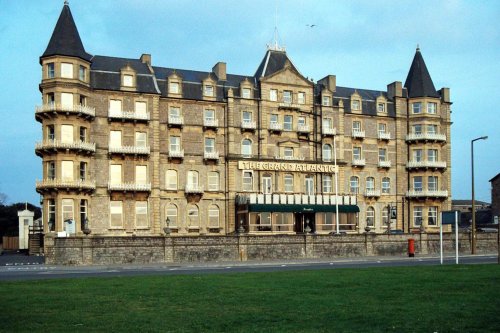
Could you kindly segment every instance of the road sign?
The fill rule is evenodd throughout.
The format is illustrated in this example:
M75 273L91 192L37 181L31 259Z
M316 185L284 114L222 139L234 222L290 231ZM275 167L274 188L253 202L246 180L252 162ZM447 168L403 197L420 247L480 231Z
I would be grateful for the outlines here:
M442 218L441 223L442 225L446 225L451 224L451 225L455 224L455 220L457 216L460 221L460 212L455 210L451 210L453 211L443 211L442 214ZM456 213L457 214L459 215L456 216Z

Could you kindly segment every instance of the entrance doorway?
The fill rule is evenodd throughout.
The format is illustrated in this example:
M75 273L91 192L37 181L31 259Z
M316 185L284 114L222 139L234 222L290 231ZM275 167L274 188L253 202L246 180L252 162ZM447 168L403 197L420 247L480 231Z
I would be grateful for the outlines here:
M311 230L310 232L313 233L316 231L315 220L315 213L304 213L300 212L302 213L296 213L294 214L295 220L295 230L293 230L297 233L304 233L308 225Z

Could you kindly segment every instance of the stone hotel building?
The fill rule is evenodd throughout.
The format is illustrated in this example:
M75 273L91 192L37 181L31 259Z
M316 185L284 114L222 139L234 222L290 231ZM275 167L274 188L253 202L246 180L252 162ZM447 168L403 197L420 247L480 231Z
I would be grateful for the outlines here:
M439 212L450 209L450 127L451 101L448 87L436 90L419 49L417 49L405 83L395 81L382 91L338 86L334 74L315 82L302 75L283 49L276 46L268 48L253 75L229 74L225 62L219 62L208 72L156 66L148 53L133 59L88 54L84 47L67 2L63 8L45 52L41 55L42 77L39 87L42 100L35 110L35 117L41 126L41 140L36 143L35 153L42 159L43 177L35 183L43 202L43 220L46 233L55 232L78 236L89 230L97 235L160 235L168 224L173 235L224 235L240 232L252 234L364 232L368 230L378 233L399 229L405 232L424 229L429 232L439 230Z

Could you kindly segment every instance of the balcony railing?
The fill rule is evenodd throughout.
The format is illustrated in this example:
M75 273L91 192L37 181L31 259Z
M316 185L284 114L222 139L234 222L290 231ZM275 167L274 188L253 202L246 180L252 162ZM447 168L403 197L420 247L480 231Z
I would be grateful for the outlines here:
M378 164L379 167L382 168L390 168L391 166L391 161L379 161Z
M288 109L300 109L300 104L286 102L282 102L280 103L279 104L279 108Z
M150 114L147 112L125 111L121 110L109 110L108 113L108 117L114 119L135 120L149 121L150 119Z
M95 117L95 108L79 104L71 105L65 105L58 103L48 103L41 106L37 106L35 109L35 114L40 114L50 112L62 112L74 114L83 114L88 116Z
M94 143L81 141L67 142L63 142L59 140L53 139L55 140L46 140L36 143L35 148L36 151L43 150L49 150L66 149L75 150L86 151L94 153L96 150L96 144Z
M446 136L445 134L431 133L411 133L406 136L406 141L426 141L445 142L446 140Z
M182 116L175 116L169 115L168 118L168 125L173 126L183 126L184 124L184 120Z
M168 153L168 157L171 158L184 158L184 150L170 150Z
M218 119L204 119L203 124L204 127L217 128L219 126L218 123Z
M352 165L355 166L365 166L366 164L366 160L364 158L360 158L358 159L353 159L352 161Z
M125 183L110 183L112 182L108 183L108 190L111 191L118 191L129 192L127 191L136 192L150 192L151 190L151 183L139 184L141 183L131 183L133 182Z
M144 155L149 155L150 153L150 147L148 146L144 147L138 146L124 146L116 147L110 146L109 149L109 153L112 154L123 154Z
M299 124L297 127L297 132L300 133L309 133L310 131L310 126L306 124Z
M209 160L219 160L219 152L215 151L211 152L206 152L205 150L204 155L204 159Z
M352 137L355 138L365 138L365 131L357 130L353 130L352 133Z
M355 195L340 195L336 196L332 194L317 194L313 195L305 194L275 193L271 194L253 193L244 192L238 194L236 198L237 204L271 204L290 205L305 204L328 205L357 205L357 200Z
M196 184L186 184L185 191L186 194L203 194L204 192L204 187L200 185Z
M366 197L380 197L381 193L380 190L370 189L366 189L364 195Z
M407 164L407 169L426 168L444 169L447 167L447 163L442 161L408 161Z
M391 138L391 134L387 132L378 132L378 139L381 140L390 140Z
M85 180L67 180L47 179L36 182L36 190L55 189L68 189L91 190L95 190L96 185L95 181Z
M411 190L407 191L407 197L413 198L417 198L434 197L444 198L448 197L448 191L446 190Z
M283 131L283 125L281 123L275 122L270 122L269 126L269 130L274 131Z
M249 129L253 130L256 129L256 122L254 121L242 121L241 126L242 129Z
M334 136L338 133L336 133L336 128L324 127L323 126L323 130L322 134L325 136Z
M294 156L280 155L276 155L275 158L277 160L305 160L305 157L303 156Z

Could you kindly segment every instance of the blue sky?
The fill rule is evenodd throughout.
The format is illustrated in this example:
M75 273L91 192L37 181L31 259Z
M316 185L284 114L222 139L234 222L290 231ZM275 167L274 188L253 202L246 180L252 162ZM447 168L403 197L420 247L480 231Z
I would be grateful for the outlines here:
M138 58L143 53L151 53L154 65L160 66L209 71L217 61L226 61L228 73L253 74L273 37L276 2L280 42L286 46L288 55L303 75L317 80L329 74L336 74L338 86L382 90L393 81L405 80L418 43L436 88L450 87L452 101L452 199L467 199L471 196L470 139L488 134L489 140L476 142L474 147L475 165L476 199L491 202L490 179L500 172L500 132L498 124L500 109L496 96L500 90L500 1L460 1L402 0L398 1L266 0L239 1L219 0L107 0L71 0L70 6L86 50L91 54ZM2 122L0 126L0 192L7 194L9 202L38 202L34 181L41 178L41 159L34 154L34 143L41 139L41 126L34 118L34 108L42 99L37 87L42 76L38 59L45 49L63 5L63 0L0 0L0 110Z

